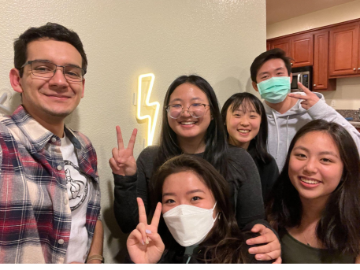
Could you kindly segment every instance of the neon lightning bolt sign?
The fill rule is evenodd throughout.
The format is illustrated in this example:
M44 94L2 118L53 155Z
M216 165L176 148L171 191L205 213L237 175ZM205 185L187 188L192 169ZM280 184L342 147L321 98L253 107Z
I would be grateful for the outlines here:
M156 123L157 123L160 106L159 102L153 102L151 103L149 102L154 83L155 77L155 75L151 73L147 74L139 75L138 82L137 107L137 119L142 120L148 119L148 136L147 141L148 141L147 145L152 145L155 131ZM141 101L142 97L142 86L144 79L149 78L150 76L150 83L147 90L145 93L147 92L145 100L145 104L143 105ZM141 113L141 107L144 106L151 108L155 110L154 116L153 119L150 115L146 114L142 116Z

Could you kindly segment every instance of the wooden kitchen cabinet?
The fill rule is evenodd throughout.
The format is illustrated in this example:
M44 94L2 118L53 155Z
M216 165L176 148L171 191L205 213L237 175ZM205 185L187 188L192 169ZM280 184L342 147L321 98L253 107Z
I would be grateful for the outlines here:
M289 38L281 38L283 39L278 39L271 42L271 49L278 48L282 49L286 54L289 57L291 57L291 39Z
M307 34L303 34L297 35L291 38L291 56L294 60L293 63L293 67L298 67L309 66L313 65L313 34L311 33L305 33Z
M329 79L328 63L329 51L329 30L313 32L314 40L314 49L313 53L314 57L313 68L313 85L312 90L336 90L336 79Z
M338 77L352 75L359 75L360 73L357 72L360 66L359 55L359 22L334 27L330 29L329 59L329 77Z

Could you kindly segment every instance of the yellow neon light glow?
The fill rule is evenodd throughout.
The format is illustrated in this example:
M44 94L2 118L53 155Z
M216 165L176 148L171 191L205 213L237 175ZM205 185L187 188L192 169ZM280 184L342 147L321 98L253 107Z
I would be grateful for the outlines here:
M153 102L151 103L149 102L154 83L155 77L155 75L151 73L147 74L139 75L138 82L137 107L137 119L142 120L148 119L148 136L147 141L148 141L147 145L152 145L155 131L156 123L157 123L160 106L159 102ZM148 89L147 88L147 93L145 101L145 105L142 105L141 99L142 97L141 90L142 92L142 87L143 79L150 77L150 83ZM141 107L143 106L150 107L154 107L155 105L155 111L153 119L150 115L145 114L144 116L141 116Z

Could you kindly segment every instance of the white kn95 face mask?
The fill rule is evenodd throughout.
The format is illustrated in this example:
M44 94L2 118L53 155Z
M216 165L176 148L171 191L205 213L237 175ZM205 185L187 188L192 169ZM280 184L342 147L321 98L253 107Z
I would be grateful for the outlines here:
M207 235L212 228L215 221L217 217L213 218L213 212L215 208L216 202L212 209L206 209L190 205L183 204L179 205L168 211L163 215L164 220L169 230L176 241L182 246L187 247L192 245L197 244L204 240Z

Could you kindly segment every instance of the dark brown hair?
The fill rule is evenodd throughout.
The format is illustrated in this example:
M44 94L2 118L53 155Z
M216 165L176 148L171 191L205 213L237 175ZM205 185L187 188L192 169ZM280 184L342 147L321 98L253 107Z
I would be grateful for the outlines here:
M222 118L225 125L224 125L227 136L229 142L229 134L227 130L226 122L227 112L229 107L233 113L236 110L242 105L245 111L251 107L249 106L253 106L257 114L259 114L261 118L260 128L258 134L254 137L250 143L253 144L255 151L255 158L264 164L271 162L272 158L267 151L268 128L268 124L265 109L261 101L257 97L250 93L245 92L241 93L237 93L232 95L224 104L221 111Z
M82 58L82 68L85 74L87 70L88 61L84 50L83 45L77 33L59 24L49 22L42 26L29 28L14 41L14 64L15 68L19 70L20 78L23 74L23 68L21 68L25 63L27 59L27 44L33 41L41 39L49 39L59 41L63 41L68 43L75 47L80 54Z
M271 192L267 206L266 212L268 219L275 229L280 230L301 225L302 211L302 204L298 192L292 184L289 178L288 172L290 156L296 142L307 133L311 132L320 131L330 135L338 149L343 166L342 176L339 184L330 196L316 229L317 238L324 244L326 248L333 252L349 253L357 255L360 254L360 206L360 162L358 150L354 141L346 129L336 123L330 122L323 120L314 120L305 125L297 132L290 145L285 164L283 169Z
M156 206L157 202L162 202L162 189L166 178L172 174L185 171L192 171L199 177L212 192L217 203L216 208L219 214L216 222L204 241L199 246L204 252L199 253L197 259L209 263L242 263L247 262L248 255L243 234L239 230L229 199L229 186L227 182L215 168L208 162L202 158L192 155L183 154L172 158L164 163L154 175L151 182L153 183L152 206ZM160 236L167 235L168 241L164 241L167 248L176 242L172 237L167 228L163 218L161 218L159 229Z
M260 55L255 58L250 68L251 78L253 82L257 83L256 79L258 71L264 63L271 59L280 59L284 61L289 76L290 76L291 70L291 64L290 59L292 58L287 57L284 51L278 48L274 48L276 49L269 50L260 54Z

